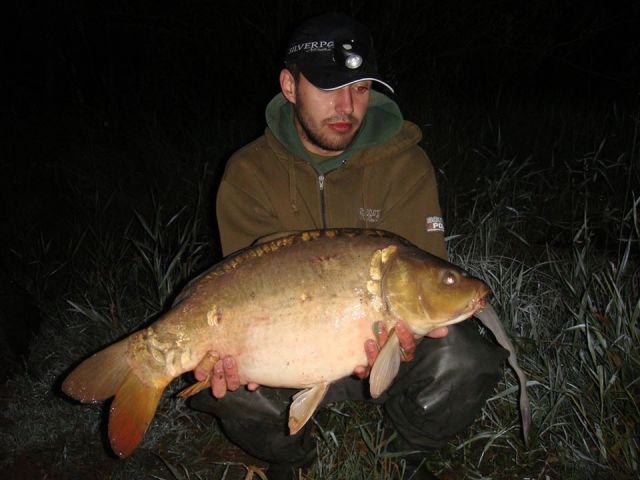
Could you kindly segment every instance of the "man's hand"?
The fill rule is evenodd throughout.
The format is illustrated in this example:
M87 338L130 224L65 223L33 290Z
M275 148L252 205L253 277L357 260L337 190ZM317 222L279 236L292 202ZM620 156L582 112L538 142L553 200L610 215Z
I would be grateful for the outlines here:
M378 342L372 339L367 340L364 346L368 364L367 366L358 366L354 371L354 375L361 379L367 378L381 348L384 345L388 337L388 332L386 326L383 322L376 322L375 329ZM416 347L416 339L404 322L399 321L395 327L395 331L400 343L402 355L402 361L409 361L413 358ZM441 338L447 335L448 331L447 327L442 327L428 333L427 336L433 338Z
M236 361L232 356L227 356L220 359L218 355L214 352L208 352L204 358L196 367L194 371L195 378L199 381L205 380L208 376L210 378L212 395L217 398L223 398L227 391L234 391L241 387ZM253 391L257 389L259 385L255 383L249 383L247 386L248 390Z

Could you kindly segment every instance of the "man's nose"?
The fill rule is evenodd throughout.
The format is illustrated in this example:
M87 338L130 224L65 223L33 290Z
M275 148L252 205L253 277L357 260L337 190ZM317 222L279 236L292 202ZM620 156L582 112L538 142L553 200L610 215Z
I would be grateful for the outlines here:
M349 114L353 113L353 101L351 88L347 86L336 90L335 106L337 113L344 114Z

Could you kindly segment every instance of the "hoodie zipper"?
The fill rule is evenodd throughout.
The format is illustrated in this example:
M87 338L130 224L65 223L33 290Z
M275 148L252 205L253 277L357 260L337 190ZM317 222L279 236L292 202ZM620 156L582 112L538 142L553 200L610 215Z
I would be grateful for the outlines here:
M327 228L326 214L325 197L324 192L325 176L322 174L318 176L319 191L320 197L321 216L322 222L322 228L325 229Z

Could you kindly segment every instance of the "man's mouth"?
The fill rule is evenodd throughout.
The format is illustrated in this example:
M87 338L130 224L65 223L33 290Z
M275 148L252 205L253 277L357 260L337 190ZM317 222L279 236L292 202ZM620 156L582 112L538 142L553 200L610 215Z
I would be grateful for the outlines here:
M334 131L340 133L344 133L349 131L352 127L352 123L348 122L336 122L334 123L330 123L329 122L328 127Z

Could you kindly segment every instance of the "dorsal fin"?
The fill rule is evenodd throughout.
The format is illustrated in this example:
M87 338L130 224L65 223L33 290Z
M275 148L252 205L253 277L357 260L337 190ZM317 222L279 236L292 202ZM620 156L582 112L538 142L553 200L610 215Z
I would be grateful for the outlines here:
M251 245L232 254L199 275L188 283L180 292L176 297L172 305L174 307L185 299L189 297L194 293L204 277L214 277L222 275L229 271L231 271L247 261L262 255L271 251L275 251L285 245L289 245L293 243L293 238L292 236L300 232L292 231L269 234L257 239ZM292 237L292 241L281 242L277 241L288 237Z
M257 238L250 246L255 246L259 245L280 239L288 236L293 235L300 233L300 231L291 230L293 231L277 232L273 233Z

